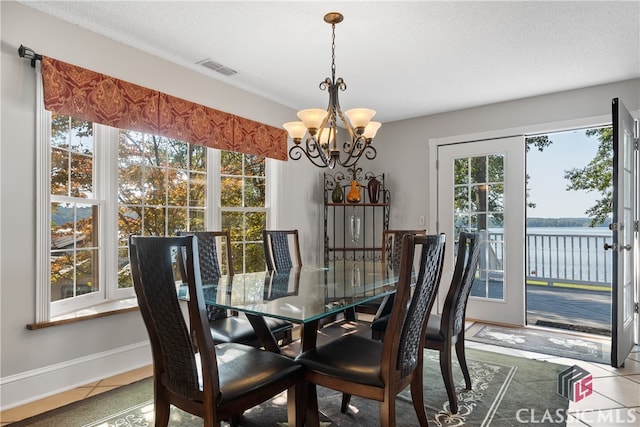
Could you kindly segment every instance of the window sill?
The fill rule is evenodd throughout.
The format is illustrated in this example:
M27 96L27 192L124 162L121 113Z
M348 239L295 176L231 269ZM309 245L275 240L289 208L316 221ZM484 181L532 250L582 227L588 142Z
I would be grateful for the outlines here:
M26 327L29 330L35 330L87 320L123 313L138 311L137 299L135 297L126 299L108 302L79 310L52 318L50 321L27 324Z

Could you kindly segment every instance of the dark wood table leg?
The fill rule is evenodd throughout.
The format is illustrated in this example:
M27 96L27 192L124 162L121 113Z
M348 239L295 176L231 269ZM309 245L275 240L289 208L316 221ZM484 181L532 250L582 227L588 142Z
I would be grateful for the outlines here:
M265 350L280 354L281 352L280 348L276 339L270 329L267 325L265 320L263 316L246 313L247 318L251 324L256 334L259 339Z
M319 320L315 320L310 322L309 322L302 325L301 342L302 340L301 352L309 350L316 347L317 335L318 326Z
M350 321L357 321L357 315L355 307L351 307L344 310L344 312L345 320Z

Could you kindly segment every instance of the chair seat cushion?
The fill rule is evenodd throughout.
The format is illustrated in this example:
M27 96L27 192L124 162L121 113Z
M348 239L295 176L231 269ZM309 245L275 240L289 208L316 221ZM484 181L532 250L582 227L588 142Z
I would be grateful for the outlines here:
M296 361L308 369L348 381L380 387L385 387L381 377L380 368L383 343L355 335L347 335L305 352L297 357Z
M441 316L439 315L431 314L428 319L425 335L428 340L437 341L444 341L445 337L440 329L441 325ZM382 333L386 330L390 316L386 315L378 318L374 320L371 324L371 329Z
M428 319L425 335L427 340L436 341L445 341L445 336L441 330L441 316L439 315L431 314Z
M391 316L387 314L379 317L373 320L370 327L372 330L377 331L383 333L386 331L387 327L390 317Z
M252 343L257 341L258 339L252 326L246 318L235 316L228 316L228 317L211 321L209 323L212 336L215 344L232 342L239 343ZM293 329L293 323L281 319L271 318L265 318L267 325L274 335L278 338L278 334Z
M216 344L221 343L247 343L257 339L255 332L248 320L235 316L229 316L224 318L211 321L209 323L210 328L213 339Z
M266 323L270 330L275 334L289 330L293 329L293 325L291 322L281 319L273 318L269 317L265 317Z
M217 359L221 397L220 404L242 397L250 393L257 392L277 381L285 378L301 368L295 361L285 356L242 344L232 343L221 343L215 348Z

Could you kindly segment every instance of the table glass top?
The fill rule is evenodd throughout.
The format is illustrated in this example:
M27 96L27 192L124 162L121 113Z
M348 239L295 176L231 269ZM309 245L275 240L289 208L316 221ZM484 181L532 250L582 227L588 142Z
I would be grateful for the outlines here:
M215 305L227 309L279 318L298 323L306 323L363 303L377 299L394 292L398 275L388 266L380 262L360 261L337 261L324 266L305 266L287 271L235 274L230 282L228 276L222 276L217 283L203 284L205 304Z

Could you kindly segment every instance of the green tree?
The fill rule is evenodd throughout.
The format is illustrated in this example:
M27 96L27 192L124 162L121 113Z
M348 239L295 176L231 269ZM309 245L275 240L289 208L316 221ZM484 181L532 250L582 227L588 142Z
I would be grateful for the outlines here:
M526 141L526 152L528 153L532 148L536 148L537 150L541 152L547 147L552 144L552 142L547 135L539 135L537 136L527 137L525 143ZM530 175L527 173L525 177L525 190L526 206L529 208L535 208L536 204L531 200L530 193L529 183Z
M567 190L592 192L590 191L595 191L599 193L601 197L589 208L585 212L591 219L590 226L592 227L605 222L611 213L612 209L613 193L613 132L612 127L599 128L589 129L585 132L587 136L597 136L599 144L595 157L583 168L574 168L566 171L564 176L569 182Z

